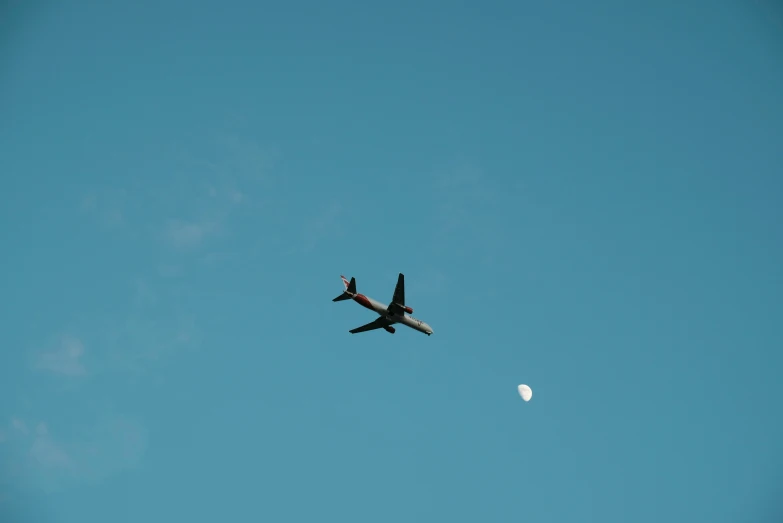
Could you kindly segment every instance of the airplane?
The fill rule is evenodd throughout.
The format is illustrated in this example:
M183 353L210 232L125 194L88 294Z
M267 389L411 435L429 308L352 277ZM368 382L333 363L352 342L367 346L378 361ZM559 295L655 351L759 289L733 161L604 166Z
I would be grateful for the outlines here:
M357 292L355 277L351 278L350 283L343 275L340 275L346 290L340 295L331 301L336 302L350 299L379 314L378 318L369 323L349 331L352 334L378 329L382 328L391 334L395 334L395 328L391 326L398 323L428 335L433 333L432 328L426 323L411 316L413 309L405 305L405 292L404 275L400 272L395 289L392 301L388 306Z

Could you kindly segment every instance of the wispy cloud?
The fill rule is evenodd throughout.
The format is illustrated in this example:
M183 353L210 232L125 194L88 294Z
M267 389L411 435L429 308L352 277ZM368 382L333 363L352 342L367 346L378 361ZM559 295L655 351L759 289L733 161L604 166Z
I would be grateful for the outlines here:
M275 200L268 186L270 165L275 154L254 143L227 134L207 148L191 147L186 161L181 157L155 162L161 169L161 176L126 178L120 187L98 187L73 202L74 212L80 212L104 228L110 227L112 245L121 245L123 239L133 240L133 248L145 251L136 259L149 266L132 265L139 272L129 276L126 299L112 298L112 306L100 311L68 311L67 326L52 326L53 331L67 333L31 350L27 370L37 376L31 402L18 401L15 418L0 420L0 441L9 466L0 471L0 488L5 484L28 486L53 492L81 482L96 482L137 464L146 452L149 435L143 423L114 414L102 401L95 402L94 389L101 396L108 393L104 386L108 380L115 386L137 381L148 385L163 374L165 367L187 357L201 342L199 321L188 306L194 293L188 275L193 264L203 266L224 263L239 252L222 241L240 221L236 216L265 210L265 204ZM341 209L336 205L315 217L310 234L314 242L333 229ZM38 401L42 408L58 409L58 416L35 410ZM48 396L47 389L63 397ZM165 279L180 274L180 280Z
M166 206L170 216L161 224L162 235L170 246L180 249L191 249L195 247L206 247L209 240L219 236L230 227L234 214L242 209L261 209L267 194L266 185L270 178L270 167L274 154L255 143L231 134L219 134L213 141L211 147L179 149L177 157L177 169L184 171L187 175L172 177L167 188L157 192L171 195L170 202L181 201L182 209L179 213L176 206Z
M12 471L19 471L10 484L24 483L48 491L56 491L78 482L94 482L139 463L147 449L148 435L143 423L108 413L103 403L84 411L81 404L93 402L92 387L101 387L110 378L117 383L140 381L151 384L167 365L174 364L200 345L200 325L188 306L192 293L187 277L191 266L224 263L238 253L221 241L239 221L236 216L263 210L275 198L269 189L270 167L275 154L253 142L224 134L205 147L189 146L187 154L155 161L162 174L158 176L126 178L121 187L98 186L73 202L74 211L83 213L104 228L111 227L112 241L119 245L124 239L132 239L134 248L149 249L139 259L149 261L149 267L134 265L139 272L130 276L126 301L113 299L112 307L99 314L74 311L61 335L31 352L27 371L42 373L41 384L68 395L68 399L45 400L56 409L74 409L64 414L69 420L65 426L58 415L31 416L36 400L23 406L23 415L0 421L0 443L12 459L0 479L0 487ZM325 211L313 225L311 237L318 239L339 214L339 206ZM179 280L164 279L176 275L184 276ZM79 429L78 423L83 419L87 423ZM104 414L103 418L89 417Z
M134 285L135 289L134 298L134 306L139 307L152 306L156 304L158 299L158 295L147 281L141 278L137 278Z
M29 432L27 427L24 421L17 418L15 418L11 421L11 425L14 430L23 434L27 434Z
M82 332L90 334L90 350L89 371L93 373L104 369L137 371L184 347L194 345L199 340L197 322L182 305L188 300L161 293L154 279L184 276L178 283L167 282L166 288L170 291L177 285L176 292L187 293L187 274L193 265L214 266L237 257L236 251L228 248L221 240L230 235L237 214L257 211L262 209L277 152L236 134L220 133L200 143L177 147L157 163L163 175L126 181L127 187L112 189L101 188L84 195L82 211L104 215L111 209L119 210L126 218L126 226L121 232L143 242L145 237L153 242L149 252L156 257L146 271L146 279L136 279L131 310L101 320L100 325L82 325ZM40 355L36 363L37 369L72 376L85 374L83 348L72 342L69 346Z
M58 410L58 418L64 415L69 420L65 430L58 435L57 424L28 416L15 416L5 422L7 428L0 422L4 463L0 475L0 495L28 490L54 492L82 483L95 483L138 463L146 451L148 437L146 429L138 422L110 412L110 400L99 400L83 394L102 381L78 381L79 388L61 387L58 383L71 384L70 378L87 375L83 338L69 333L58 337L55 342L32 354L31 370L46 372L54 378L41 383L42 388L65 393L70 399L53 398L42 404ZM95 350L90 350L90 375L106 373L110 375L147 378L138 370L147 371L164 357L173 355L176 349L192 346L198 340L195 319L183 314L172 314L159 306L160 294L144 279L136 279L128 298L129 306L124 321L113 322L111 318L102 318L97 324L76 326L68 330L86 334ZM36 409L35 403L23 402L15 407L28 411ZM97 413L97 423L90 424L89 418ZM120 329L115 331L110 330L118 324ZM155 321L164 316L168 321ZM101 395L107 390L100 388Z
M240 204L245 199L245 195L241 192L237 190L233 189L229 191L229 197L234 204Z
M136 235L152 233L156 238L164 240L166 246L188 252L200 248L209 248L209 241L228 228L235 212L244 208L262 209L264 199L268 198L267 183L271 178L270 171L277 152L234 134L223 133L201 143L177 147L171 155L162 157L157 163L164 172L161 176L133 178L120 187L97 187L84 194L80 202L81 211L96 217L103 226L124 225L125 233ZM150 232L150 222L157 223Z
M84 354L84 346L80 340L69 335L65 335L60 339L58 348L39 354L35 366L37 370L60 374L73 377L86 375L86 370L82 362L82 358Z
M215 142L220 152L219 157L212 163L216 170L227 181L248 183L268 179L274 163L278 156L277 148L264 146L256 142L245 138L235 133L221 132L216 135Z
M14 484L27 483L28 487L40 488L48 492L59 491L71 485L86 482L97 482L124 470L136 466L146 452L148 441L148 432L139 422L117 415L112 415L92 425L85 426L72 440L57 439L45 422L37 423L35 433L16 431L16 436L8 439L16 451L9 457L9 469L13 477L9 478Z
M483 266L491 266L501 257L500 253L508 243L508 238L504 236L509 210L513 204L512 192L519 191L515 185L505 186L472 163L464 162L442 170L435 180L434 189L440 195L435 207L438 220L438 230L432 245L437 251L450 256L469 256L480 259ZM455 243L457 237L460 241Z
M490 181L482 170L470 164L465 163L446 170L437 176L435 180L435 188L440 197L437 206L443 232L449 233L472 223L478 211L490 205L494 199L495 193Z
M217 224L209 222L192 222L176 219L169 220L164 229L164 237L170 245L179 248L188 248L200 245L206 238L209 235L217 230Z
M144 374L152 372L174 358L187 355L189 351L197 348L200 341L200 331L195 316L184 311L166 310L163 305L154 310L147 310L140 307L124 318L113 320L100 326L102 333L99 337L104 353L99 365L101 372ZM163 322L160 317L166 317Z
M70 455L56 442L49 436L47 424L40 422L29 451L30 456L40 465L47 468L62 467L72 467L74 464Z
M124 225L126 221L126 217L123 208L127 199L127 191L123 188L114 189L110 188L100 188L92 190L84 195L80 203L80 210L85 213L96 216L102 226L112 228Z
M336 238L342 236L343 231L339 220L343 210L342 205L336 202L333 202L323 208L306 222L303 232L304 242L304 251L311 251L321 242L331 238Z

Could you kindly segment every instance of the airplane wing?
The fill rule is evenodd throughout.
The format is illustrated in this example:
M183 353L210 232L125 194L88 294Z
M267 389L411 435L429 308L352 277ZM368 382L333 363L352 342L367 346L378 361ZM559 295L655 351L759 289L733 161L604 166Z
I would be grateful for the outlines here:
M351 330L349 332L353 334L377 329L386 327L391 325L391 322L384 317L380 315L377 319L369 323Z
M395 289L393 297L392 302L393 303L403 306L405 305L405 290L404 275L401 273L399 273L398 280Z
M411 309L406 309L405 304L405 290L404 275L400 272L392 300L388 307L389 312L396 314L403 314L406 310L410 313Z

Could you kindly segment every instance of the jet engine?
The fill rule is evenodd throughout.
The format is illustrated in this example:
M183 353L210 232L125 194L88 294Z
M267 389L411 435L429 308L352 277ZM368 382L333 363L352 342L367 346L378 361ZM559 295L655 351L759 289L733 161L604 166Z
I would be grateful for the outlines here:
M384 326L383 328L388 332L392 334L396 333L395 332L395 328L390 326Z
M413 313L413 309L410 307L406 306L402 306L403 310L409 314L411 314Z

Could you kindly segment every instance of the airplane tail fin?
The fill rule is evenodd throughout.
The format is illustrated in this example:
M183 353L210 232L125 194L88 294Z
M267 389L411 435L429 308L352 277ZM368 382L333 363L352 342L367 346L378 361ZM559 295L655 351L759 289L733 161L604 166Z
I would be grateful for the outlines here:
M334 302L346 300L351 299L356 293L356 284L354 276L351 278L350 283L344 276L340 275L345 287L345 291L341 295L337 297L332 300Z

